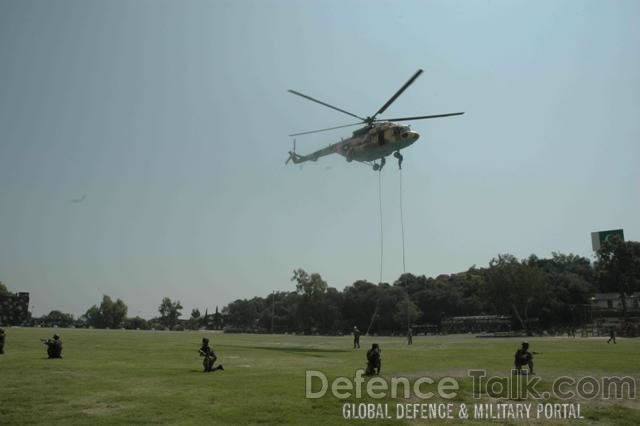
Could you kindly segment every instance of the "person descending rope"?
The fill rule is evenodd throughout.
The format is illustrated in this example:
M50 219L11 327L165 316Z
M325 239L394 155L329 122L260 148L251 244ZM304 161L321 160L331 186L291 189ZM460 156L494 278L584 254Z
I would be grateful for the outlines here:
M403 157L399 151L397 151L393 154L394 156L394 157L398 159L398 165L400 171L402 168Z

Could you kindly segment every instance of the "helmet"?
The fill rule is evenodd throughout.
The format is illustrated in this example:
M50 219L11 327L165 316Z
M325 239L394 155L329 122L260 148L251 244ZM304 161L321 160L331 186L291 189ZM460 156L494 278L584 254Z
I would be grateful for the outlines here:
M204 343L208 343L209 341L210 340L206 337L203 337L202 342Z
M60 338L56 333L53 337L54 340L59 340Z
M527 341L523 341L522 344L523 347L527 348L529 347L529 343Z

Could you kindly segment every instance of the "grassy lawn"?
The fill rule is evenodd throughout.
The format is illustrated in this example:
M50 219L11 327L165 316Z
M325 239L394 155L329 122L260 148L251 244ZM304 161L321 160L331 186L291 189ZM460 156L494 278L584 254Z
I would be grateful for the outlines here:
M530 399L517 401L499 393L493 398L484 392L474 393L468 369L485 369L487 376L510 377L513 354L521 342L516 339L481 339L470 336L415 336L411 347L401 338L362 336L360 351L351 350L351 337L334 337L226 334L207 332L151 332L141 331L7 328L6 354L0 356L0 424L203 424L331 424L340 423L393 424L443 423L435 420L396 420L396 403L453 403L456 417L461 404L562 402L580 404L583 420L531 420L545 424L640 424L640 404L636 398L604 399L599 395L590 400L577 396L565 402L553 397L545 401ZM606 344L606 338L530 338L531 350L541 353L535 357L536 372L541 379L539 391L550 391L556 377L567 376L577 379L584 377L629 376L640 382L640 339L618 339L618 345ZM353 379L356 369L365 367L365 350L375 341L382 346L382 378L405 376L412 382L423 375L433 378L436 383L420 387L421 392L436 391L438 379L451 376L459 381L455 398L449 400L436 396L425 401L412 394L409 400L388 396L377 400L366 395L366 378L362 398L338 399L329 392L319 399L305 399L305 370L320 370L328 376L329 388L336 377L343 376ZM390 420L343 419L343 405L363 403L388 404ZM226 370L204 374L197 351L202 336L208 336ZM63 360L49 360L39 338L50 338L54 331L61 335L64 347ZM472 414L465 424L524 424L524 420L474 419ZM320 383L316 381L312 390L317 391ZM454 418L449 424L461 422Z

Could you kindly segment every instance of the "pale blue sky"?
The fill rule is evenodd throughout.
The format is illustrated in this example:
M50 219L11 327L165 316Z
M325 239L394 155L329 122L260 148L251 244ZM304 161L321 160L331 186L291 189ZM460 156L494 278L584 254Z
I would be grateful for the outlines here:
M465 111L465 116L410 123L422 137L404 152L403 188L407 272L429 276L462 271L474 264L483 266L498 253L547 257L554 251L591 256L590 231L623 227L627 239L640 240L640 171L640 2L634 1L150 1L0 1L0 279L13 291L30 291L37 316L54 308L80 315L106 293L127 303L130 315L155 316L162 296L182 300L187 315L193 307L212 310L233 300L295 288L289 280L295 267L318 273L339 290L359 279L379 281L378 175L363 165L347 164L342 157L328 157L302 168L283 165L291 145L288 133L350 123L352 118L286 93L290 87L363 116L372 114L420 67L426 71L386 112L387 117ZM384 281L393 282L402 272L398 168L391 160L383 172ZM308 153L349 134L349 129L297 138L298 152ZM86 193L83 203L70 202Z

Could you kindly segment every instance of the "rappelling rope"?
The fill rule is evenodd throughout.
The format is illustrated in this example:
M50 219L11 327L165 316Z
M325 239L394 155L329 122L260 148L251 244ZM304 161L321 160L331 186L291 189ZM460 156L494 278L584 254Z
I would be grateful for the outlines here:
M380 229L380 259L379 282L382 282L382 277L384 254L383 222L382 203L382 176L381 171L378 172L379 180L379 189L378 193L379 197L379 207ZM402 168L399 171L399 199L400 217L401 227L402 249L402 255L403 273L406 273L405 239L404 226L403 200L402 173Z
M403 273L406 273L405 254L405 243L404 226L403 215L402 182L402 170L400 167L399 174L400 178L399 179L400 185L399 183L400 189L399 188L400 210L401 228L402 244L402 255L403 269Z
M378 193L379 197L379 206L380 228L380 268L379 283L382 283L383 258L383 228L382 205L382 174L379 170L379 189Z

